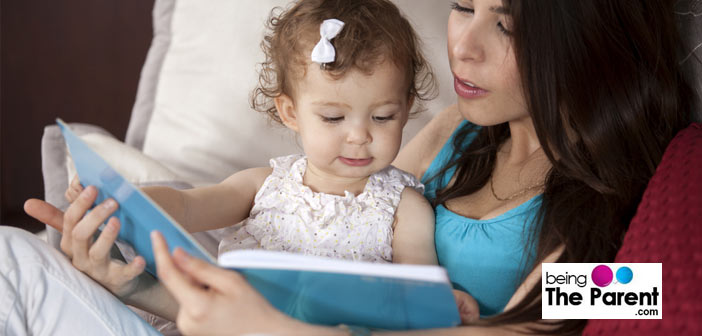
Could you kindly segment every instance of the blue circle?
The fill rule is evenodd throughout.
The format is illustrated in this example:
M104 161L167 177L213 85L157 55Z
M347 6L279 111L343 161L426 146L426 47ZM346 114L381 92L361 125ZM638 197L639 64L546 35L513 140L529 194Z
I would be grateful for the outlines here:
M633 276L633 271L628 267L624 266L619 268L616 273L616 278L618 282L623 284L627 284L632 280Z

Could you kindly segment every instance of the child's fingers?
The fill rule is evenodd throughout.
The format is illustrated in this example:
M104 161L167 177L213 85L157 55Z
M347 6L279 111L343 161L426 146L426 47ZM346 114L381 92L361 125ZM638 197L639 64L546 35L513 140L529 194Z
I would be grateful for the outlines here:
M83 189L83 188L77 175L72 179L72 180L68 188L65 193L65 197L69 202L73 202L79 196Z
M458 308L462 324L467 324L472 323L480 319L478 302L469 294L465 292L458 290L453 291Z
M192 283L175 265L169 253L167 244L161 234L157 231L152 231L151 236L152 245L157 268L157 272L159 279L180 304L187 303L195 303L205 301L207 293L205 289Z
M75 175L70 184L70 188L75 190L82 191L83 188L80 182L78 175Z

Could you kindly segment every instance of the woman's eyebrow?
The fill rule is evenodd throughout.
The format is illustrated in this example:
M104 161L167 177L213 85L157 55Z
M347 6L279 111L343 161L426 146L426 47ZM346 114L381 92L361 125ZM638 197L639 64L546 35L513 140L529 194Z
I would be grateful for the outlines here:
M510 12L508 8L500 6L498 7L493 7L495 6L491 7L490 6L489 10L495 13L500 14L509 14Z

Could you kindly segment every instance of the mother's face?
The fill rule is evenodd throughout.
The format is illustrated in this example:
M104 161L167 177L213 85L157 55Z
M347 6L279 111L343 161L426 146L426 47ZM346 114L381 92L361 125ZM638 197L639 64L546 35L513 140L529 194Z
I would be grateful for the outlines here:
M450 66L454 76L454 87L458 97L458 109L467 120L478 125L487 126L528 118L528 114L511 41L509 15L500 0L458 0L453 6L448 23L448 51Z

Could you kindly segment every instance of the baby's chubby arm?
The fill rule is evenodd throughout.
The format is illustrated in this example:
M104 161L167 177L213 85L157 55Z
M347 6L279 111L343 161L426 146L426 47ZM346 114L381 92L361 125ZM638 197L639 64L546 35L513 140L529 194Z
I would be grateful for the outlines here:
M394 263L417 264L437 264L437 259L434 241L434 228L435 218L432 208L426 199L418 192L414 188L406 187L401 194L401 199L395 214L395 221L393 224L393 239L392 243Z
M183 190L179 190L168 187L158 186L145 187L140 189L145 193L189 232L197 232L221 228L233 225L248 217L251 208L253 204L256 193L267 177L272 172L271 168L264 167L242 170L232 175L223 181L215 185ZM76 199L82 190L79 180L75 177L66 193L66 198L71 202Z
M400 203L395 216L393 246L393 262L409 264L438 264L434 241L435 217L432 208L426 199L414 189L406 187L402 194ZM463 324L474 322L479 319L479 308L477 303L471 295L462 291L454 290L454 295Z
M265 180L272 172L271 168L264 167L241 170L215 185L183 190L177 190L166 187L149 187L142 189L167 212L172 216L189 232L196 232L222 228L233 225L247 218L254 203L255 195Z

